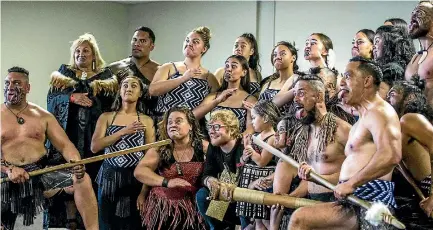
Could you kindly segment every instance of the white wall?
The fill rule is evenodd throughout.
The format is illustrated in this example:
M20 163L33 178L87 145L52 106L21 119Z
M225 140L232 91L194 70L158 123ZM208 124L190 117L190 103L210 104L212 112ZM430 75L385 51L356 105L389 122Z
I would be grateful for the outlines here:
M374 1L348 2L337 1L333 2L276 2L275 25L275 42L282 40L295 41L300 57L298 62L301 70L309 69L309 63L303 59L303 51L307 37L314 32L321 32L327 35L332 39L337 58L336 68L340 71L344 71L344 68L351 56L352 39L357 31L365 28L375 30L387 19L393 17L399 17L409 22L411 12L417 4L417 1L400 1L386 2Z
M29 100L46 108L46 96L51 72L58 69L62 63L68 63L70 55L69 49L72 41L85 32L90 32L94 34L98 42L103 57L108 63L125 57L129 52L129 37L125 33L128 27L127 5L116 3L92 2L7 2L1 1L1 8L1 57L1 74L2 78L6 76L8 68L18 65L30 70L31 91ZM2 94L1 101L5 101ZM3 79L1 84L3 89Z
M408 21L411 12L418 1L378 2L374 1L346 2L320 2L268 1L260 2L248 1L226 2L196 2L179 1L175 2L145 2L134 4L124 4L109 2L1 2L1 36L1 73L4 78L7 69L15 64L30 69L32 89L30 95L32 101L45 107L50 73L58 68L60 64L68 62L70 42L85 32L92 32L98 40L103 57L108 63L123 58L130 53L130 40L135 28L143 25L152 28L156 35L156 46L150 57L161 63L183 60L182 43L187 33L197 26L207 25L212 31L211 47L203 60L203 66L214 72L217 68L222 67L226 58L231 54L234 41L241 33L248 32L255 34L258 40L261 57L262 75L267 76L272 73L273 69L270 63L270 53L275 43L281 40L295 41L299 50L301 71L308 68L308 63L303 60L303 51L306 38L313 32L323 32L331 37L337 57L337 68L342 71L350 57L351 43L355 32L364 28L376 29L386 19L392 17L400 17Z
M139 25L146 25L152 28L156 34L156 47L151 56L159 62L176 61L183 59L181 48L184 37L190 30L197 26L206 25L210 27L214 35L211 41L211 48L204 58L203 65L213 71L220 67L232 50L233 43L237 36L245 32L250 32L256 35L259 45L259 50L261 57L262 74L265 78L273 72L273 68L270 62L270 56L273 45L282 40L294 41L299 51L299 64L302 71L308 69L309 65L303 58L303 51L306 38L313 32L322 32L326 34L332 39L337 57L336 68L342 72L351 56L352 40L356 32L361 29L367 28L375 30L389 17L399 17L409 21L410 13L419 1L400 1L396 2L386 1L289 1L233 2L179 2L150 2L131 5L129 9L129 34Z
M151 55L151 57L162 64L171 61L180 61L184 59L182 52L182 44L187 34L193 29L200 26L206 26L210 28L212 36L210 43L211 47L203 58L202 65L213 72L219 67L223 67L226 58L232 54L232 50L235 39L244 32L248 32L256 34L257 2L185 2L177 1L179 2L157 2L143 3L130 6L129 15L129 31L131 35L135 28L143 25L149 27L155 32L156 38L155 48Z

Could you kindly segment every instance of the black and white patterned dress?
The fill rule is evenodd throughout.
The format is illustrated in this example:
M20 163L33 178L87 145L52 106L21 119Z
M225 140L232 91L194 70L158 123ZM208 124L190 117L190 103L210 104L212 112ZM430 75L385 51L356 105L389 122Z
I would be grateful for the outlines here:
M197 107L211 91L211 88L208 83L207 79L192 78L189 80L181 84L174 89L170 91L165 94L158 97L158 100L156 110L159 114L161 116L172 107L181 105L186 106L191 110ZM175 79L182 76L177 69L174 63L172 63L176 72L168 79Z
M272 100L275 96L280 90L278 89L271 89L269 88L272 81L271 79L268 83L267 88L260 94L258 99L259 101L261 100L272 101Z
M250 93L251 95L255 95L260 92L261 86L260 88L260 83L258 82L250 82Z
M233 112L238 119L239 123L240 131L242 133L246 130L247 114L247 110L244 108L235 108L223 106L217 106L213 109L212 109L211 113L215 111L222 110L229 110ZM246 99L252 95L248 95L244 100L248 100ZM215 98L219 95L217 94L216 94Z
M243 188L247 188L252 182L262 177L266 177L270 175L275 172L277 159L275 157L269 162L267 166L259 167L255 162L250 159L243 167L241 174L239 183L239 187ZM264 205L260 205L243 202L237 202L236 213L240 216L259 219L264 219L269 220L270 216L270 210ZM252 147L257 153L261 154L263 149L259 146L252 142ZM266 143L268 139L273 136L273 134L263 139ZM255 134L256 137L259 134Z
M142 151L131 153L126 155L105 159L101 167L97 177L97 182L99 186L98 191L98 200L100 225L101 229L137 229L141 226L139 214L136 207L136 200L141 190L142 185L133 175L135 168L144 155ZM110 154L114 152L138 146L145 144L145 135L144 131L140 131L130 134L124 135L117 141L113 144L105 148L105 154ZM126 126L113 125L117 112L106 131L106 136L110 136L124 128ZM138 122L141 118L137 112Z

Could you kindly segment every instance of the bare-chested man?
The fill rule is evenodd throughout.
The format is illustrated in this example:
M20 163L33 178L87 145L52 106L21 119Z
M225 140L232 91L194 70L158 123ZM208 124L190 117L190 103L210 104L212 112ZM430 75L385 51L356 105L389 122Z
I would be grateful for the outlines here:
M67 161L75 161L80 160L80 154L70 141L62 128L52 114L31 102L27 102L27 98L30 88L28 71L20 67L14 67L10 69L4 83L4 94L5 102L1 107L1 157L2 161L1 170L2 177L7 177L12 181L1 184L1 217L2 225L7 229L13 229L17 215L24 215L24 225L31 225L36 214L41 210L44 200L43 193L45 189L42 176L37 176L30 178L28 172L43 168L47 152L44 145L47 137L59 151ZM98 214L96 200L89 177L85 172L83 166L76 166L73 170L74 174L73 181L74 198L79 211L83 218L86 229L98 230Z
M431 193L431 182L433 151L433 126L431 122L433 121L433 112L427 105L425 96L422 92L420 88L405 81L401 82L396 82L389 92L387 98L389 102L395 109L399 115L402 133L402 160L401 167L407 168L419 188L420 188L424 195L428 197L420 202L420 207L429 217L433 209L433 196ZM421 210L417 207L419 202L419 197L414 198L412 190L407 184L400 183L403 180L400 175L396 174L397 178L392 178L396 183L396 194L397 203L399 207L396 211L397 217L406 224L408 228L419 229L433 229L433 220L427 220L427 216L422 215ZM409 201L414 205L407 205Z
M344 151L351 125L339 118L335 115L327 111L325 104L325 85L322 79L316 75L310 75L300 76L295 84L294 92L295 96L294 100L296 111L296 117L300 122L299 127L296 132L294 142L289 148L291 149L289 154L302 163L302 167L298 171L298 176L304 180L308 180L310 170L314 171L333 183L337 183L339 178L340 168L345 158ZM308 197L315 200L328 201L334 200L334 195L332 191L312 182L302 183L291 195L299 197ZM288 193L291 181L286 178L293 170L291 166L284 162L279 162L275 175L274 182L274 192L283 194ZM273 228L277 229L278 224L273 223Z
M131 56L127 58L110 64L109 66L112 71L116 74L118 78L118 82L121 82L125 76L131 75L139 77L142 80L146 87L145 91L146 91L144 103L147 111L145 111L146 115L152 116L155 108L156 108L157 98L155 97L150 97L148 94L148 87L152 81L155 74L160 64L150 58L150 52L154 49L155 45L155 40L156 38L154 32L150 28L142 26L136 29L131 40Z
M395 202L393 193L394 184L390 181L393 169L401 161L401 131L398 117L393 108L378 95L378 90L382 75L380 68L374 62L358 57L351 59L346 68L340 87L341 91L339 94L345 104L353 106L359 112L360 118L351 129L345 149L346 158L341 168L339 182L334 193L337 198L341 199L352 193L357 196L370 201L379 201L388 206L395 207ZM325 203L299 209L294 212L291 218L289 229L360 229L369 228L368 224L357 218L365 214L363 209L360 214L359 208L346 204L342 201L337 203ZM377 228L382 229L383 225ZM369 196L365 197L366 192Z
M413 77L418 75L421 80L425 80L425 92L429 105L433 107L433 0L422 0L415 8L412 12L411 19L408 29L409 29L409 36L413 39L419 39L422 49L422 50L415 54L411 61L407 66L405 76L406 80L411 81Z

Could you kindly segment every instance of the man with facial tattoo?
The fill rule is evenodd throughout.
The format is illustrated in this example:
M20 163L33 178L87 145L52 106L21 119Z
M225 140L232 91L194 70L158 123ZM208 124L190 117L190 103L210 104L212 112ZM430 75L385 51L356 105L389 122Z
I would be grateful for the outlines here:
M416 86L404 81L396 82L389 92L387 97L388 101L394 108L399 115L402 132L402 162L399 166L408 170L409 174L415 182L417 186L427 198L421 201L409 184L405 183L405 180L400 173L394 171L393 180L396 184L396 199L398 207L396 211L397 218L404 222L409 229L433 229L433 220L427 217L431 215L433 208L433 196L431 193L431 183L433 148L433 126L431 122L433 121L433 111L427 106L426 99L421 90ZM426 214L425 216L422 211Z
M390 208L395 207L394 190L394 184L391 180L392 171L401 159L401 134L400 125L397 114L392 107L378 95L378 90L382 77L382 72L376 63L361 57L356 57L351 59L347 66L341 83L339 96L345 104L352 106L359 112L360 118L351 128L344 151L346 158L341 166L338 185L335 187L334 194L339 201L330 203L324 203L298 209L292 215L289 226L290 229L383 229L387 227L382 223L375 227L364 220L365 210L346 201L346 197L351 194L370 202L380 202Z
M339 176L341 166L345 158L344 150L351 125L333 114L327 111L325 103L325 85L322 79L316 75L310 74L304 76L300 76L295 84L295 93L294 104L296 111L295 116L297 120L294 130L289 131L288 135L296 137L287 147L290 156L299 162L302 162L297 174L303 181L300 185L291 195L298 197L307 197L314 200L318 200L328 202L334 200L334 195L332 191L309 180L309 174L311 169L333 183L337 183ZM290 186L286 181L282 181L274 180L274 192L281 193L287 193ZM275 178L279 178L291 171L291 166L279 161L277 168ZM278 226L276 223L271 226Z
M53 115L37 105L27 101L27 95L30 91L29 72L22 67L13 67L8 70L8 74L5 79L4 90L5 103L1 107L1 153L1 178L9 178L10 182L6 182L1 185L1 224L6 229L13 229L18 214L24 216L23 225L32 225L36 214L44 207L44 200L43 193L48 182L43 175L30 177L28 172L44 168L47 160L47 151L44 144L47 138L59 150L67 161L77 161L81 159L79 153ZM93 191L90 179L82 165L73 168L73 189L75 202L78 209L83 218L86 229L98 230L98 214L95 195Z
M411 16L411 20L408 27L409 31L409 36L413 39L417 39L420 41L422 48L412 59L406 68L405 79L409 81L412 81L414 77L418 77L425 82L424 94L426 95L430 107L433 107L433 0L422 0L415 8L412 12Z

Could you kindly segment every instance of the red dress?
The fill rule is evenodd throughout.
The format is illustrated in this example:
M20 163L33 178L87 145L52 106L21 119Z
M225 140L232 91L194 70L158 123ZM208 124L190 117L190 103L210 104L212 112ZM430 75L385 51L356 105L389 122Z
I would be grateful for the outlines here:
M146 208L147 212L142 216L143 222L148 229L162 229L166 230L177 229L206 229L202 218L197 211L195 200L195 195L200 187L200 179L204 166L203 160L197 161L195 155L191 162L177 162L173 163L168 167L160 169L160 173L159 174L167 179L181 178L189 182L193 186L189 187L179 188L153 187L151 190L146 200Z

